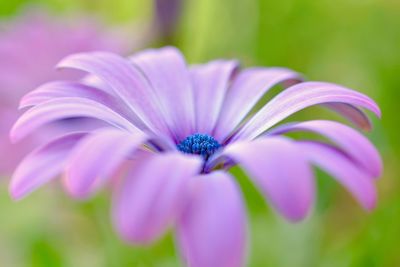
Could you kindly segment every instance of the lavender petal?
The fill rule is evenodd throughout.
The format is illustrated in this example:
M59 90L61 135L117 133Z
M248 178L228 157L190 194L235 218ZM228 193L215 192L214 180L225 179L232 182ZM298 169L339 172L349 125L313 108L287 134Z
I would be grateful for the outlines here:
M315 164L330 174L350 192L366 210L372 210L376 204L376 191L373 180L367 173L362 170L341 153L330 146L313 142L299 142L298 145L302 150L306 152L308 158Z
M323 120L316 120L310 121L289 124L285 124L271 131L270 134L282 134L293 131L311 131L322 135L328 138L341 148L341 149L353 159L366 171L373 177L379 177L382 172L382 160L377 150L368 139L352 128L338 122Z
M111 128L106 128L95 131L76 145L70 154L66 167L64 179L66 187L73 196L79 198L85 198L91 195L97 188L105 183L113 174L122 163L125 160L146 140L146 136L142 132L130 133Z
M221 141L225 139L240 123L262 97L267 92L275 85L294 81L295 82L301 81L301 75L288 69L282 68L250 68L241 71L233 81L231 86L228 91L225 99L223 105L214 136Z
M231 158L238 164L244 168L254 182L260 189L265 196L271 203L273 207L287 219L294 222L301 220L308 214L314 201L314 180L312 171L303 152L297 147L293 141L283 137L267 137L258 139L251 141L243 141L228 145L222 154Z
M253 139L272 126L296 112L307 107L318 104L335 103L344 103L365 108L373 112L379 117L381 113L379 108L375 102L365 95L350 89L338 85L321 82L305 82L292 86L275 97L259 111L237 132L233 138L233 140L244 139Z
M195 100L196 124L196 132L211 134L217 122L224 100L227 91L234 74L238 69L238 62L233 60L229 61L217 60L219 61L213 61L203 65L196 65L191 67L190 72L192 83L193 83Z
M187 156L177 152L172 152L159 155L150 154L136 159L128 175L118 187L114 194L112 213L113 220L115 227L122 238L129 242L137 244L148 244L159 238L171 224L175 222L183 204L184 196L187 189L187 182L200 171L201 163L200 158Z
M105 122L118 128L124 129L131 132L137 132L138 130L133 124L123 117L109 108L95 101L87 99L75 97L66 97L48 101L32 108L23 114L17 121L11 130L10 135L12 141L17 142L38 128L48 123L58 120L74 117L87 117L104 121Z
M85 133L75 133L64 136L52 141L45 145L40 147L27 156L19 165L13 175L10 186L10 194L15 199L21 199L39 187L57 176L63 169L66 159L73 147L79 140L85 136Z
M187 206L179 221L177 228L177 237L182 255L188 266L195 267L213 266L226 267L237 267L244 266L246 258L246 216L242 198L238 187L230 175L221 171L216 171L209 174L196 177L192 180L192 191L187 200Z
M168 130L163 119L162 112L159 107L159 103L148 81L143 75L130 61L115 54L104 52L94 52L90 53L84 53L72 55L64 59L59 63L58 67L63 68L71 68L85 71L98 77L112 89L114 94L118 96L121 102L125 103L149 129L158 134L167 134Z

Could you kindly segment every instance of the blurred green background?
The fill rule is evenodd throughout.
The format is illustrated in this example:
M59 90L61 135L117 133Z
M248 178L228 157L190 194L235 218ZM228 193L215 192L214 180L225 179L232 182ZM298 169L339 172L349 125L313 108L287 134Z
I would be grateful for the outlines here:
M308 79L329 81L345 85L368 94L378 102L383 112L383 120L373 119L375 127L368 135L378 147L384 157L385 171L382 179L378 181L379 201L377 209L368 215L355 202L347 192L326 175L318 172L318 202L312 215L304 222L293 225L285 222L274 214L238 168L233 170L243 187L247 201L251 234L250 239L249 266L306 267L314 266L327 267L391 267L400 266L400 181L398 175L400 168L399 108L400 92L400 0L283 0L279 1L257 0L186 0L175 36L169 41L183 50L190 62L201 62L217 57L232 57L241 59L244 65L286 66L305 74ZM50 187L45 187L17 204L10 200L7 191L7 180L0 182L0 266L36 266L108 267L135 266L180 266L178 254L174 247L172 234L149 248L130 247L118 239L111 228L109 216L109 196L104 192L88 202L76 202ZM73 14L96 16L112 25L126 25L148 21L153 15L152 1L112 0L30 0L3 0L0 4L0 15L2 20L15 16L26 5L39 5L66 16ZM333 116L318 109L310 109L298 115L305 118Z

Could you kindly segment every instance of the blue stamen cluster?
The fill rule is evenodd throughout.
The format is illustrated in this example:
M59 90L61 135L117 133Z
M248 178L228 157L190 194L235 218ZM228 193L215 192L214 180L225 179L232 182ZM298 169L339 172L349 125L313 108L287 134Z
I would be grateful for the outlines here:
M191 154L196 154L200 155L206 160L217 150L222 146L211 136L207 134L203 134L197 133L187 137L177 145L178 150L179 150L184 153Z

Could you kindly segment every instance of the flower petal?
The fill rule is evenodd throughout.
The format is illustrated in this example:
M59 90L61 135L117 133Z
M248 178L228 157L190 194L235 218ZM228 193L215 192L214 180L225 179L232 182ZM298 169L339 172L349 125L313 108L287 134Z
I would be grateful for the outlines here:
M312 162L326 171L331 174L333 178L334 178L351 192L361 205L367 210L372 210L376 204L376 191L373 180L369 176L368 174L360 169L342 153L334 148L327 145L314 142L298 142L298 146L304 151Z
M132 64L127 60L115 54L104 52L93 52L91 53L82 53L69 56L60 62L58 67L65 68L72 68L82 70L90 73L100 78L103 82L107 83L116 95L119 96L120 100L128 106L147 127L156 133L167 133L166 126L162 117L162 111L160 110L158 101L151 87L146 79L140 71Z
M321 82L305 82L292 86L275 97L259 111L238 131L233 138L233 140L244 139L253 139L272 126L294 113L307 107L318 104L332 103L344 103L365 108L370 110L380 117L380 110L376 103L371 99L365 95L338 85Z
M121 237L130 242L134 243L147 244L152 242L161 236L170 224L174 222L182 205L187 186L187 182L201 170L201 159L197 157L184 155L178 152L171 152L158 155L151 154L137 159L132 167L130 172L117 189L114 195L113 206L113 221L116 228Z
M273 205L275 209L290 221L298 221L304 218L310 210L314 200L314 183L313 174L304 154L294 143L288 139L281 137L268 137L244 142L239 142L229 145L223 152L224 155L230 157L245 169L249 173L250 177L261 190Z
M214 136L221 141L225 139L239 124L262 97L267 92L275 85L291 81L298 81L302 80L300 75L297 73L288 69L282 68L250 68L241 71L233 81L231 86L227 93L215 132Z
M129 133L112 128L108 129L107 128L98 130L78 143L70 154L65 173L65 182L67 190L74 196L80 198L84 198L90 195L98 186L103 184L130 155L146 140L146 136L141 132L133 133Z
M111 101L112 96L105 92L93 87L76 82L70 81L56 81L52 82L49 82L42 85L25 95L20 102L20 109L33 106L38 105L55 98L66 97L77 97L88 98L96 101L106 105Z
M75 97L66 97L48 101L32 108L23 114L14 125L11 131L10 135L12 142L17 142L41 126L48 123L66 118L81 117L87 117L101 120L120 128L133 132L137 132L138 130L133 124L123 117L109 108L93 100Z
M167 47L159 49L150 49L135 54L130 59L144 74L153 88L163 111L164 118L168 121L169 127L179 140L184 138L191 133L194 127L194 113L193 90L190 82L188 69L184 58L180 52L175 48L171 47Z
M238 68L238 62L233 60L229 61L217 60L219 61L213 61L203 65L196 65L190 68L190 73L192 82L194 89L196 117L196 128L195 132L211 134L217 122L221 109L227 90L235 72Z
M341 103L327 103L322 105L325 106L333 110L341 115L346 118L355 125L361 129L366 131L370 131L372 129L372 125L370 120L364 111L356 107L349 104Z
M62 171L67 157L73 147L79 140L85 136L85 133L75 133L64 136L52 141L45 145L40 147L27 156L18 166L12 178L10 188L10 193L14 199L21 199L45 183L49 181Z
M289 124L285 124L271 131L270 134L281 134L293 131L311 131L322 135L330 139L338 145L342 150L356 161L366 171L373 177L380 177L382 170L382 161L378 152L376 149L368 139L352 128L338 122L323 120L315 120L313 121L309 121Z
M186 261L188 266L193 267L215 266L222 267L237 267L244 266L246 255L246 215L240 190L230 175L221 171L216 171L209 174L196 177L192 180L192 190L189 196L187 206L179 221L177 234L183 257Z
M86 98L98 102L123 115L131 121L138 127L144 129L146 128L139 118L128 108L115 97L106 91L87 85L78 82L66 81L55 81L46 83L36 89L25 95L20 102L20 108L24 108L38 105L56 98L67 97L75 97Z

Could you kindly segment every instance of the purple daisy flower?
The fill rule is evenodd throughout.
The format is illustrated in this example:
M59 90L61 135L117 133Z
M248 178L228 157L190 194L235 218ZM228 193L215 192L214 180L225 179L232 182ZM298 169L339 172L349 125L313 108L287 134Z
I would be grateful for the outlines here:
M82 198L90 196L96 189L113 181L112 218L117 231L123 239L136 244L148 244L158 239L171 226L176 227L176 238L186 265L195 267L214 266L224 267L243 266L246 260L246 214L240 190L234 179L227 170L236 163L242 167L276 211L290 221L298 221L306 217L314 204L315 190L312 166L319 166L345 187L366 210L373 209L376 201L375 180L381 173L382 165L380 157L373 145L362 135L351 127L330 120L316 120L273 126L297 111L313 105L324 105L338 112L362 128L371 128L369 120L360 108L365 108L380 116L380 110L373 100L362 94L338 85L324 82L303 82L299 73L283 68L256 68L240 69L236 60L216 60L203 65L187 66L184 58L176 48L167 47L138 53L128 59L106 52L83 53L69 56L59 64L59 68L70 68L87 72L102 80L101 86L97 87L78 83L49 83L26 95L21 102L21 107L31 107L18 119L11 132L12 141L18 141L47 123L73 117L86 117L98 119L110 125L101 129L64 135L37 149L25 158L15 172L10 188L13 198L20 199L62 172L66 189L72 196ZM294 131L309 131L320 135L330 142L293 140L282 135ZM287 88L258 110L254 111L255 106L271 87L281 83Z

